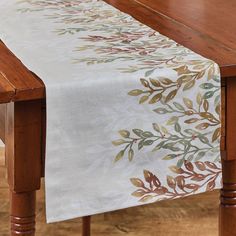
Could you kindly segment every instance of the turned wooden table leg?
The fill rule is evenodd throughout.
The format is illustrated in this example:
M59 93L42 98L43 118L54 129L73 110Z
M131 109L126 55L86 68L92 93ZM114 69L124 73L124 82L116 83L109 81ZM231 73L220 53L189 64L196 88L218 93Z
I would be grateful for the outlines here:
M10 209L11 233L12 236L24 235L26 236L31 235L35 235L35 209L36 197L36 193L37 192L33 191L32 192L22 193L17 193L11 192L10 195L10 200L11 204Z
M235 236L236 234L236 170L236 160L231 161L227 161L223 160L222 162L223 172L223 188L221 191L221 196L220 217L220 236Z
M83 217L82 220L82 236L90 236L91 234L90 229L91 231L91 216L85 216L87 217Z
M35 236L35 214L36 190L40 188L41 168L41 140L42 126L41 107L41 100L34 100L36 101L19 102L7 104L6 113L6 132L5 130L6 159L8 174L8 180L10 191L10 210L11 232L11 236Z
M236 80L232 78L228 78L226 82L226 155L222 156L223 180L223 188L221 191L220 218L219 221L220 221L219 234L221 236L236 236Z

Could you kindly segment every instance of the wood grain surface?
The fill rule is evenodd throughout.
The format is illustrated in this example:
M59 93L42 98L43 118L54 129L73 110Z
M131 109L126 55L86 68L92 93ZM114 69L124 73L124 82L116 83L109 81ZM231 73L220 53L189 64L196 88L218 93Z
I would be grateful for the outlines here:
M125 236L183 236L216 236L218 231L218 204L219 194L217 190L213 192L197 195L183 199L171 201L165 201L140 207L131 208L109 213L97 215L92 218L92 236ZM45 224L44 194L43 187L38 193L37 206L37 221L36 236L80 236L82 219L77 219L59 223L51 224ZM0 147L0 220L0 236L9 236L9 215L9 192L5 177L6 170L3 166L4 161L3 156L4 150Z
M39 78L26 68L20 60L5 46L0 39L0 103L6 103L12 101L18 101L36 99L45 97L45 88L43 82Z
M193 1L185 0L134 0L140 3L158 13L170 18L174 21L180 22L183 26L191 28L194 30L202 33L225 46L231 50L236 52L236 43L235 45L236 37L236 13L235 15L236 4L235 0L229 0L225 1L219 0L197 0Z

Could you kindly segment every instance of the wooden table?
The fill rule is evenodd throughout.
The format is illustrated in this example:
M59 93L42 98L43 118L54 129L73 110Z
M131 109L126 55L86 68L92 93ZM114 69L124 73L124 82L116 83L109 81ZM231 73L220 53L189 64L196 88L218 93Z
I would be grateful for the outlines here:
M198 53L217 62L220 66L222 78L222 137L221 143L223 172L223 188L221 192L219 232L220 236L236 236L236 136L236 16L236 0L197 0L193 1L185 0L104 0L123 11L128 13L140 21ZM35 206L36 192L40 187L40 180L43 175L44 169L45 129L46 118L45 105L45 87L41 80L31 72L0 42L0 136L6 146L6 161L7 165L11 207L10 211L11 227L11 235L31 236L35 235ZM84 221L83 236L89 236L89 216Z

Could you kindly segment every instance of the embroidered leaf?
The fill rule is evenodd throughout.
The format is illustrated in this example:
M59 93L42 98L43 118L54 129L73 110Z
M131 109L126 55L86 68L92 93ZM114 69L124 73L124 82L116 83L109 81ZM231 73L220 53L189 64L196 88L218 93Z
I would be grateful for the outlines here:
M191 180L195 181L199 181L197 182L204 180L205 179L205 175L199 174L195 174L191 179Z
M161 187L155 189L154 192L158 195L156 196L162 195L168 192L168 189L165 187L161 186Z
M212 142L216 141L220 136L221 132L221 130L222 129L218 128L214 131L212 138Z
M161 85L159 81L154 79L150 79L151 84L156 87L160 87Z
M200 85L200 88L208 90L213 88L215 86L211 83L204 83Z
M211 67L208 72L208 80L211 80L212 79L214 74L215 74L215 68L213 67Z
M210 168L213 169L217 169L217 168L216 164L215 164L211 162L208 161L204 163Z
M221 99L220 95L217 95L215 98L214 103L215 107L217 105L220 105L220 97Z
M148 146L152 145L154 141L152 140L147 140L143 142L143 146Z
M219 116L221 112L221 107L219 103L216 107L215 111L216 111Z
M150 132L148 131L145 132L143 132L142 135L143 137L148 138L155 136Z
M165 85L169 85L173 83L170 79L166 78L160 78L161 83Z
M139 142L138 145L138 150L141 150L143 148L144 144L144 140L143 140Z
M149 171L147 170L142 171L144 172L144 177L146 182L151 183L153 178L153 174Z
M138 178L131 178L130 180L133 185L137 187L144 187L144 185L143 181Z
M203 107L206 113L208 111L209 107L209 102L205 99L203 103Z
M145 77L147 77L151 75L155 70L156 69L151 69L153 70L149 70L145 72Z
M209 124L207 123L202 123L198 125L197 124L196 129L200 130L203 130L209 127Z
M115 158L114 162L116 162L122 159L124 155L125 151L123 150L121 150L117 155Z
M202 96L199 92L197 96L197 101L198 105L201 105L203 100Z
M180 77L180 79L179 77L177 81L179 86L180 86L184 83L189 82L191 79L192 81L192 76L190 75L184 75Z
M167 129L163 126L161 126L161 130L164 134L168 134L169 133Z
M149 82L145 79L140 79L141 82L144 87L148 87L149 86Z
M126 143L126 141L121 139L117 139L119 140L112 141L112 144L116 146L121 145L125 143Z
M219 120L215 120L217 119L213 116L214 115L208 112L201 112L198 114L202 117L214 122L217 121Z
M130 136L130 132L126 130L120 130L119 133L122 137L127 138Z
M193 118L186 120L183 122L189 124L194 123L200 120L197 118Z
M214 92L213 91L209 91L207 92L203 95L204 99L208 99L212 97L214 94Z
M192 109L193 107L193 103L190 99L186 98L183 98L184 104L185 104L187 108Z
M196 135L196 131L195 131L191 129L185 129L184 132L188 133L186 134Z
M185 159L183 158L181 159L179 159L177 163L177 167L180 168L181 168L184 163Z
M186 110L185 109L180 103L174 102L173 103L174 105L178 110L182 111Z
M213 190L215 187L215 180L214 179L208 183L206 189L208 191Z
M188 162L190 162L194 159L194 155L192 154L193 155L189 155L187 159Z
M197 157L196 155L195 161L197 161L201 159L203 157L204 157L206 152L202 151L200 152L198 152Z
M195 162L196 167L201 171L205 171L206 169L206 167L204 163L199 161L197 162Z
M164 108L156 108L158 109L154 109L154 112L161 114L169 113L168 112L168 110Z
M176 185L176 183L175 179L171 176L167 176L167 183L170 188L175 189Z
M165 141L160 142L152 151L153 151L153 152L158 150L162 148L165 143Z
M171 135L168 139L172 141L176 141L179 140L179 136L175 135Z
M194 112L191 110L187 110L186 112L185 110L185 115L189 115L187 116L193 115Z
M137 197L141 197L145 195L146 193L144 190L140 189L137 190L131 194L132 196Z
M155 187L159 188L161 185L161 183L159 179L154 175L153 176L153 183Z
M199 140L203 143L208 144L209 143L209 139L203 135L198 135Z
M181 127L179 123L176 123L174 127L176 132L179 132L177 133L181 132Z
M149 104L152 104L156 103L161 100L162 96L162 94L155 94L157 95L153 96L149 102Z
M194 169L194 167L192 163L190 162L185 161L184 164L186 169L190 171L193 171Z
M177 75L187 74L191 72L189 71L187 66L183 66L173 69L179 74Z
M143 104L145 102L149 99L149 96L147 95L145 95L141 97L139 101L139 104Z
M140 129L133 129L133 131L132 129L133 133L140 137L142 137L142 135L143 131Z
M132 96L137 96L142 94L144 92L142 90L136 89L131 91L128 93L128 94Z
M177 155L175 154L171 154L167 155L163 158L161 159L166 160L171 160L175 158L176 158Z
M205 72L205 70L204 70L200 72L199 72L196 77L196 80L200 79L204 76Z
M145 196L138 201L142 202L147 202L153 199L153 196L151 195L147 195Z
M183 174L184 173L183 169L176 166L170 166L169 169L173 172L177 174Z
M178 117L174 116L172 117L168 120L166 124L168 125L172 125L176 123L177 121L178 123Z
M195 84L195 80L193 80L185 84L183 90L185 91L191 89Z
M158 124L154 123L152 124L155 131L160 132L160 128Z
M167 103L171 100L176 96L178 90L174 90L172 91L166 96L165 101Z
M185 180L184 176L180 176L182 175L178 176L175 178L177 185L180 189L183 189L185 185Z
M185 188L196 190L197 190L200 186L196 184L187 184L186 183Z
M134 152L133 149L130 149L128 153L128 157L129 161L132 161L134 156Z

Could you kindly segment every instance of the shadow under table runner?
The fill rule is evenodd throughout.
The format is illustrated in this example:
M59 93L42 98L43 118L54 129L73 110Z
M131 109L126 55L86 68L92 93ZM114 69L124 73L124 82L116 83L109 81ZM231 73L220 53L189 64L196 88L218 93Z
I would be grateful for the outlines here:
M150 203L165 199L173 199L221 187L220 140L220 74L218 65L182 46L100 0L0 0L0 38L22 61L28 68L36 73L46 84L47 104L46 186L47 222L53 222Z

